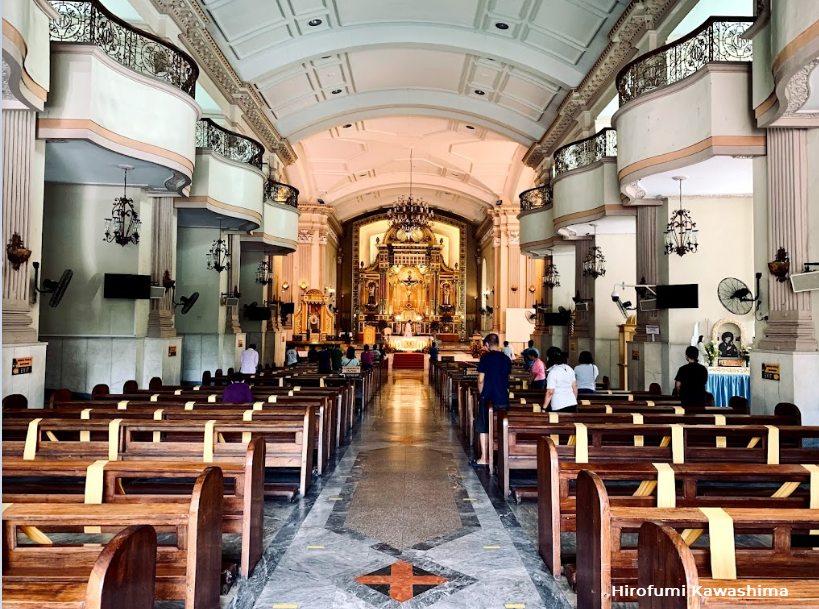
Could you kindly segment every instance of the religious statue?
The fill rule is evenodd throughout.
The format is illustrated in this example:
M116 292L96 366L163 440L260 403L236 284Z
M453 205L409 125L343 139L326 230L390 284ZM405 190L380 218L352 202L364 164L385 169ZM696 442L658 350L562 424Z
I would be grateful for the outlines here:
M448 306L452 303L450 301L451 297L451 287L449 283L445 283L443 287L443 305Z
M375 296L376 289L376 285L373 281L368 284L368 304L376 304L376 294Z
M718 348L720 357L725 358L735 358L739 357L739 352L734 340L733 332L727 331L722 334L720 343Z
M407 321L404 328L404 337L407 338L411 338L413 337L413 333L412 324L410 321Z

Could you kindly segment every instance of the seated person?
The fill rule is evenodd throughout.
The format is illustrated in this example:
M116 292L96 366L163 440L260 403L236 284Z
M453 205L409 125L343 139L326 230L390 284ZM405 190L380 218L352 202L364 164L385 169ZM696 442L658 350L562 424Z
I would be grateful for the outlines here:
M298 361L298 353L292 343L288 345L285 356L285 365L289 367L297 365Z
M342 368L347 367L356 367L360 365L359 361L355 354L355 348L350 345L347 349L345 357L342 358L341 363Z
M223 403L233 404L252 403L254 399L249 385L245 383L245 376L242 372L237 372L232 375L232 383L224 388L222 399Z
M429 352L430 361L438 361L439 355L439 349L436 342L433 341L431 346Z
M332 373L332 355L329 345L324 345L323 349L319 352L317 357L318 369L319 373Z
M310 345L307 356L309 363L313 364L318 362L318 355L319 355L317 350L316 345Z
M374 362L373 354L368 345L364 345L363 350L361 357L361 365L363 370L368 370L373 368L373 360Z

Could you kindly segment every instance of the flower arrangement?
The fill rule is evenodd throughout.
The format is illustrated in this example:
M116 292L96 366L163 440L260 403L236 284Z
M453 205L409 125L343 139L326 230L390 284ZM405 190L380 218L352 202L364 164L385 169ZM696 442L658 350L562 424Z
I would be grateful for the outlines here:
M708 359L708 365L712 366L718 355L718 350L717 345L713 341L709 341L709 342L705 344L705 349L706 355Z

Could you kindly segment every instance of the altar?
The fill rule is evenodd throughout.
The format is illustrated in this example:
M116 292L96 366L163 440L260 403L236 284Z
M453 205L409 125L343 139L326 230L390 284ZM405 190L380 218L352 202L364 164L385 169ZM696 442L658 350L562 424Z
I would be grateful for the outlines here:
M424 350L426 347L430 346L434 338L429 335L422 335L410 337L397 336L393 335L389 341L390 346L397 352L416 352Z
M708 367L708 378L706 390L714 396L715 406L723 407L727 407L731 397L736 396L740 396L746 398L750 403L750 369L746 367Z

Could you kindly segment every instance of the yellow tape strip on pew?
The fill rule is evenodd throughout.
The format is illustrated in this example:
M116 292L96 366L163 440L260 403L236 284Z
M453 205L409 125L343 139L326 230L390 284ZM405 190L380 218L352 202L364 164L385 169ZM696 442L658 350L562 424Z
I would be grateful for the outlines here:
M672 434L671 438L672 452L672 462L675 464L681 464L685 462L684 455L684 432L682 424L671 424L671 430Z
M157 402L160 396L160 394L153 394L150 399L151 402Z
M588 433L586 425L582 423L575 423L575 439L576 437L575 460L576 463L588 463Z
M258 401L253 403L253 410L263 410L263 408L264 402Z
M86 478L84 500L84 504L93 504L98 505L103 503L103 480L104 468L108 461L106 460L99 460L88 466L86 473ZM88 534L98 534L102 532L100 526L84 526L84 532Z
M182 395L183 391L182 389L177 389L176 391L175 389L174 395L178 396L181 395Z
M80 416L80 420L90 420L90 417L92 409L88 408L81 411ZM90 431L80 431L80 442L90 442Z
M708 518L711 566L711 578L722 580L736 580L736 564L733 519L721 508L704 508L698 508Z
M119 443L119 433L120 425L123 419L114 419L109 424L109 461L118 461Z
M153 420L162 420L163 415L164 411L163 409L157 409L153 414ZM159 443L161 440L161 431L153 431L152 442L155 443Z
M252 421L255 408L253 409L244 411L243 414L242 420L246 422L248 421ZM251 432L243 432L242 437L242 442L245 444L249 444L251 440L251 436L252 436Z
M632 413L632 420L633 424L638 425L643 425L643 415L639 413ZM644 436L640 435L634 435L634 446L639 447L644 446Z
M214 429L216 420L210 420L206 422L204 430L204 439L203 462L210 463L214 462L213 461Z
M128 401L126 400L118 402L118 407L117 405L118 410L127 410Z
M268 403L276 403L277 399L277 396L275 395L270 395L268 398Z
M184 410L189 411L195 410L194 409L195 405L195 401L190 401L185 403Z
M548 412L549 419L549 423L553 424L557 424L559 421L559 414L554 412ZM558 434L554 434L550 436L556 447L559 445L559 441L560 439Z
M42 420L42 418L36 418L29 422L24 448L23 457L24 460L34 460L38 446L39 436L39 424Z
M767 450L767 464L779 464L779 431L778 427L768 425L764 426L768 429Z
M726 419L725 415L714 415L714 424L717 426L726 426ZM727 444L726 436L718 436L716 439L716 448L726 448Z
M195 386L193 388L194 391L199 391L201 386L199 385Z
M216 401L217 395L215 394L210 394L207 399L208 403L215 403Z

